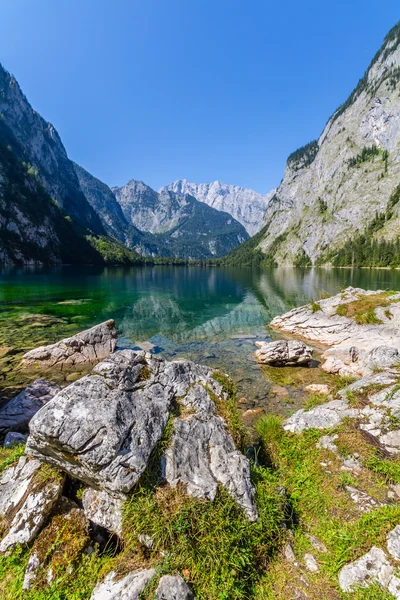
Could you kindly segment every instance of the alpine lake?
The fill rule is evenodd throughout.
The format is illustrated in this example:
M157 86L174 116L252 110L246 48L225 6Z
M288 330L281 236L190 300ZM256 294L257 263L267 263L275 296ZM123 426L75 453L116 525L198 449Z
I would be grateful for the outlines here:
M294 268L258 269L182 266L112 267L74 267L65 266L49 269L25 268L0 271L0 406L32 380L43 377L59 382L72 381L82 376L82 372L30 372L20 366L21 355L30 349L57 341L111 318L115 320L119 335L118 348L143 349L170 359L186 358L228 373L237 384L238 405L250 431L253 422L263 413L288 415L303 406L306 395L303 389L307 384L326 381L330 378L320 368L290 367L283 368L259 366L254 359L255 341L277 339L279 335L267 327L272 318L293 308L338 292L349 285L366 289L400 290L400 271L380 269L306 269ZM315 349L316 360L320 350Z

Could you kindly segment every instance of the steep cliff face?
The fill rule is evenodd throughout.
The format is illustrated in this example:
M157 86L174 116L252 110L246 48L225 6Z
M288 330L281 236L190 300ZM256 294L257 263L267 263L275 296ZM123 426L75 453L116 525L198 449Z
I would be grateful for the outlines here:
M348 99L331 117L319 139L293 153L288 159L283 180L270 203L266 213L263 236L256 249L278 264L307 264L324 263L343 264L353 260L359 254L365 257L356 260L366 261L365 254L372 252L380 253L376 240L397 240L400 221L400 194L397 188L400 181L400 25L396 25L388 34L365 74ZM375 247L370 250L371 240Z
M86 239L77 232L70 218L62 213L59 207L45 190L34 168L28 164L26 153L4 121L0 119L0 264L10 266L16 264L85 263L99 263L102 259Z
M252 190L244 188L239 186L229 185L217 181L207 184L200 184L192 183L185 179L178 180L166 186L159 191L167 190L180 194L188 194L194 197L198 200L218 210L226 212L232 215L238 222L242 224L250 236L254 235L261 229L269 202L274 195L275 189L265 195L260 194Z
M33 110L14 78L0 64L0 265L69 263L78 264L130 264L141 261L140 257L108 236L99 216L87 200L80 186L75 170L55 129Z
M127 221L140 230L153 236L146 238L159 246L159 254L184 258L191 258L202 259L222 256L249 238L245 228L229 214L212 208L189 195L179 194L163 189L158 193L142 182L132 180L123 187L112 189Z
M16 80L0 65L0 111L3 121L23 148L31 166L37 173L38 179L46 191L63 209L73 220L97 234L104 233L99 217L88 203L81 189L72 163L68 158L66 151L57 132L53 126L42 118L31 106L21 90Z

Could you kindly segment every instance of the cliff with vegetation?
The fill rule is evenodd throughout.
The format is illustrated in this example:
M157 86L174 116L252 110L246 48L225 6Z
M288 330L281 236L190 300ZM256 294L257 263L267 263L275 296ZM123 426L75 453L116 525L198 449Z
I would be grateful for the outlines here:
M387 35L382 46L373 59L365 74L344 104L329 119L319 139L292 153L287 161L284 177L267 209L262 236L238 250L237 254L228 258L228 262L235 260L235 256L246 262L260 262L266 264L288 264L302 266L325 264L336 266L400 266L400 246L398 240L400 217L400 149L400 25L396 25Z

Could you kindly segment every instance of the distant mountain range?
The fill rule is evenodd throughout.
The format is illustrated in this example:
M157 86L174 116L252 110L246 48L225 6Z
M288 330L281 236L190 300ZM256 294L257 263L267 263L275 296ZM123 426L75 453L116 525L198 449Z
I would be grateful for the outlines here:
M222 256L248 239L259 217L261 223L268 202L256 192L221 184L210 184L208 194L201 185L188 184L187 189L176 190L164 188L157 192L142 182L132 180L124 186L112 189L69 159L57 131L32 108L15 79L0 64L0 265L68 263L78 264L127 263L143 262L144 258L163 257L185 259L204 259Z
M159 190L161 192L165 190L180 194L190 194L198 200L218 210L227 212L243 225L250 237L253 236L262 228L264 221L267 208L269 203L275 192L275 190L270 191L267 195L262 195L252 190L233 185L229 185L216 181L209 183L195 184L184 179L175 181Z

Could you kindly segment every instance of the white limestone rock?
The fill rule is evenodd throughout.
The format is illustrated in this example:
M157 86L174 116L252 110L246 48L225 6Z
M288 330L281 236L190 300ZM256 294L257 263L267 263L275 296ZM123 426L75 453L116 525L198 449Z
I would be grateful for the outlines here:
M304 365L309 363L312 359L312 354L313 350L303 342L295 340L290 340L288 341L282 340L270 342L256 342L256 346L260 349L255 352L256 361L262 364L266 364L278 366L291 365Z
M319 567L317 562L313 555L309 553L304 554L304 559L307 570L314 573L319 571Z
M310 384L305 387L304 390L305 391L311 394L324 395L328 395L330 391L330 387L328 385L324 384Z
M306 429L314 428L317 429L325 429L332 428L339 424L344 418L348 417L355 418L359 412L357 409L350 407L347 401L341 399L337 399L316 407L308 411L301 409L288 418L283 424L283 428L294 433L299 433Z
M389 532L387 539L387 547L389 552L394 559L400 560L400 525L397 525L393 530Z
M273 319L269 325L273 328L310 341L330 347L323 355L326 359L330 357L342 363L358 376L370 373L374 360L382 361L386 364L393 359L393 349L400 350L400 305L395 294L387 299L392 316L390 320L387 319L380 324L359 324L351 317L339 316L336 312L339 305L356 301L363 297L381 294L382 290L371 291L358 288L349 287L342 292L332 297L318 301L321 310L313 312L310 305L301 306ZM356 355L351 350L352 346L356 348ZM391 352L381 347L391 347ZM337 355L339 347L342 355ZM362 362L368 356L367 363ZM346 351L350 355L346 358ZM388 354L392 357L389 361Z
M115 572L110 572L103 581L97 584L92 593L90 600L132 600L139 597L139 594L144 591L146 586L156 574L155 568L146 570L140 570L130 573L126 576L118 579Z
M54 478L44 485L39 473L42 465L38 460L32 460L23 455L16 465L10 467L3 472L0 479L0 516L5 532L0 542L0 553L19 544L26 544L32 542L45 522L62 491L63 477Z
M339 583L343 592L351 592L356 586L367 587L373 583L378 582L382 587L386 587L389 583L394 571L393 567L389 562L384 552L380 548L372 547L370 551L355 561L343 567L339 574Z
M352 501L357 505L358 509L362 512L369 512L385 504L376 500L370 496L366 493L352 486L347 485L343 487L348 493Z
M32 366L39 365L44 368L64 368L89 363L94 363L103 359L114 351L117 343L117 333L114 320L111 319L84 331L79 333L69 338L66 338L54 344L39 347L30 351L24 355L22 361L25 366Z
M329 450L335 454L339 453L338 452L338 449L335 443L333 442L340 437L336 434L332 435L326 435L321 437L317 443L317 448L321 449L325 449Z

